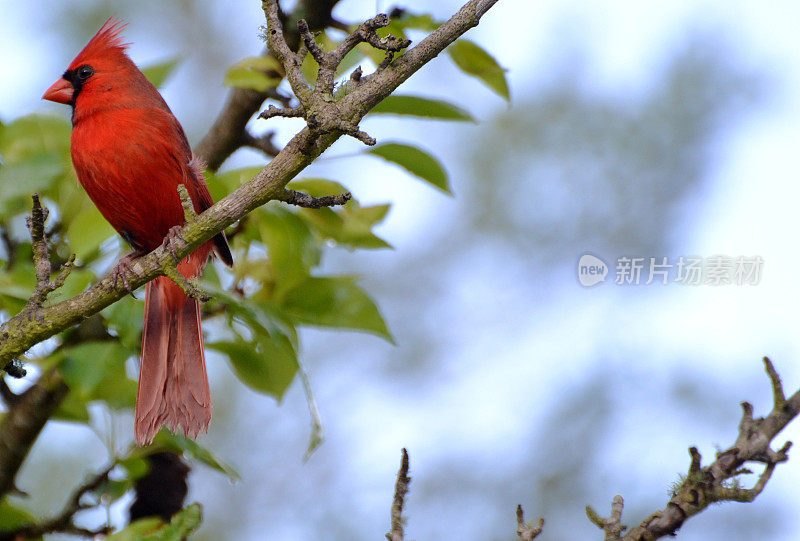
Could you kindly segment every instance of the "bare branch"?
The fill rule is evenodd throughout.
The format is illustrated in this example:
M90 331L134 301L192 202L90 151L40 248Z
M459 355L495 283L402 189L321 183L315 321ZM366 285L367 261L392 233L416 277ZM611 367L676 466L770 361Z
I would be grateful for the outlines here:
M211 170L217 170L228 157L239 148L249 146L262 151L269 157L275 156L281 149L268 145L259 144L253 145L253 138L246 130L247 123L267 99L271 99L285 106L289 105L290 99L278 92L277 88L270 88L263 92L247 89L236 88L231 90L225 104L208 132L195 149L195 154L201 158ZM295 20L305 16L312 30L322 29L328 26L335 26L339 23L332 18L331 13L339 0L306 0L298 2L294 13L288 17ZM298 33L289 31L286 38L290 48L296 48L300 40ZM263 54L271 54L267 50Z
M522 506L518 505L516 512L517 524L517 533L520 541L531 541L540 535L543 529L545 521L541 517L535 527L527 525L524 518L524 512Z
M177 191L180 199L184 214L185 224L189 224L195 220L197 216L191 197L185 185L183 184L178 184Z
M772 384L774 400L774 406L776 410L782 408L786 400L781 380L773 364L768 357L764 357L763 360L765 367L765 369L769 377Z
M292 205L308 208L319 208L343 205L347 203L352 197L351 193L349 192L343 194L319 197L314 197L308 194L294 190L286 189L282 201Z
M587 515L592 522L605 532L605 541L617 541L621 539L622 532L626 527L622 525L621 520L624 503L622 496L618 495L613 498L612 502L611 515L607 518L603 518L590 506L585 507Z
M211 170L217 170L228 157L241 147L249 144L245 135L248 122L268 98L276 99L279 95L274 88L265 92L258 92L254 90L237 88L231 91L224 106L208 132L195 149L195 154L201 158ZM274 156L278 150L273 153L267 152L268 156Z
M304 118L304 110L302 106L294 107L290 107L278 108L272 105L269 105L268 109L259 113L259 118L263 119L267 119L275 117L298 118Z
M321 65L326 62L325 54L317 42L310 30L308 24L305 19L301 19L298 23L298 29L308 51L317 62L317 63Z
M93 537L98 535L110 533L112 527L106 526L95 530L91 530L77 526L74 522L75 515L80 511L94 507L99 504L87 504L82 501L85 496L94 491L107 481L109 474L116 464L112 464L101 472L93 476L82 485L76 489L63 509L57 516L38 524L26 526L9 532L0 532L0 534L10 533L17 538L27 539L40 537L49 533L63 533L88 537Z
M288 81L296 97L300 100L304 106L311 91L304 79L301 68L302 60L290 49L283 32L283 28L280 18L280 9L276 0L263 0L262 5L267 21L267 29L266 36L268 45L270 49L283 66Z
M284 38L276 0L263 0L263 5L268 24L267 35L270 46L283 64L292 87L300 102L300 106L281 109L271 106L261 114L259 118L270 118L275 116L304 117L313 134L322 134L337 131L353 137L370 146L376 144L375 139L359 129L357 120L343 113L333 99L336 70L348 53L359 43L366 42L379 49L387 51L387 60L379 66L381 70L388 66L395 54L410 45L409 40L392 36L382 38L377 35L376 29L388 26L389 16L381 14L361 24L332 51L325 52L316 40L307 22L301 19L298 23L298 32L303 41L305 51L310 52L319 65L316 85L312 91L300 70L301 59L296 55L292 54ZM354 72L349 84L356 85L361 81L361 69Z
M754 419L752 405L747 402L742 403L743 412L737 439L733 446L717 454L715 462L703 468L701 455L695 446L689 449L691 461L687 475L675 490L666 507L654 513L621 538L615 529L610 533L609 527L621 526L622 497L615 498L612 514L609 519L601 519L591 508L587 508L588 517L606 531L606 539L621 539L625 541L648 541L675 534L687 519L703 511L711 504L727 501L742 502L751 502L763 491L775 469L776 465L787 460L791 442L787 442L777 451L771 448L771 442L784 427L800 413L800 389L786 400L779 376L769 359L764 358L765 369L772 385L774 396L774 407L767 417ZM747 462L765 463L765 468L752 488L742 488L739 483L738 476L751 470L742 467Z
M404 537L403 519L402 514L406 495L408 493L411 480L408 475L409 469L409 458L407 450L403 447L402 452L401 466L398 472L393 503L391 511L391 530L386 535L387 541L403 541Z
M50 293L63 286L72 268L75 258L74 253L62 267L56 279L51 281L51 275L53 270L44 225L50 212L46 207L42 207L37 193L32 196L33 201L32 214L26 218L26 222L32 238L32 249L36 280L36 285L34 291L26 304L25 311L29 311L41 308Z
M275 133L274 131L267 132L263 135L256 137L249 132L245 131L243 135L242 145L258 150L259 150L268 156L273 157L280 152L280 148L276 146L273 140Z
M69 390L60 376L54 370L43 374L37 382L17 398L0 421L0 498L14 487L14 479L30 448L41 430L66 396Z

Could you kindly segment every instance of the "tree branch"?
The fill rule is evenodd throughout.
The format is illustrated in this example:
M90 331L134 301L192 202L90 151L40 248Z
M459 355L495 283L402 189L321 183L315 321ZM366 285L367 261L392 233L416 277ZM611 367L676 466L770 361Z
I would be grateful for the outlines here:
M386 535L387 541L404 541L404 533L402 513L406 496L408 492L411 479L408 475L409 469L409 458L407 450L403 447L402 452L401 466L398 472L393 503L391 511L391 530Z
M691 461L688 474L674 491L666 507L652 514L639 525L623 536L621 534L625 527L621 524L623 502L621 496L615 496L611 517L603 520L588 506L587 513L592 521L606 531L606 540L639 541L650 541L661 537L674 535L687 519L703 511L711 504L727 501L751 502L763 491L777 464L786 461L791 442L786 442L777 452L771 448L771 442L786 425L800 413L800 389L786 400L780 379L771 361L765 357L763 361L773 389L774 407L767 417L754 419L752 405L746 402L742 403L743 414L737 439L733 446L717 454L716 461L702 468L700 452L694 447L689 449ZM766 464L764 470L753 487L749 489L740 487L738 476L750 471L741 467L748 462L758 462Z
M53 271L44 225L49 213L48 209L41 206L38 193L32 196L33 201L32 214L26 218L26 223L31 235L34 266L36 278L36 284L34 292L29 299L25 309L27 311L33 310L42 306L50 293L63 285L70 273L75 257L74 255L64 264L55 280L51 281L50 277Z
M326 196L320 197L314 197L308 194L294 190L286 189L281 200L292 205L308 208L319 208L343 205L353 197L350 192L339 195Z
M225 105L208 132L196 147L195 154L202 159L209 169L217 170L228 157L241 147L248 146L248 136L253 137L246 130L246 125L258 110L263 102L269 98L277 95L276 90L260 92L254 90L237 88L230 91ZM266 147L262 149L268 156L274 156L277 152L272 153L272 148Z
M272 99L287 107L289 102L288 98L277 92L277 83L275 88L270 88L263 92L237 88L230 91L225 104L206 135L195 148L195 154L203 160L211 170L217 170L228 157L241 147L249 147L260 150L270 157L274 156L281 150L272 144L270 138L256 137L246 130L246 125L267 99ZM330 13L340 0L305 0L298 4L291 17L293 20L306 19L313 30L322 29L335 23ZM296 47L300 40L298 33L291 28L287 33L287 40L291 47ZM271 53L264 51L265 55Z
M16 398L13 404L9 404L9 410L0 422L0 498L13 488L15 477L33 443L44 426L68 393L68 388L56 371L52 370L43 374L37 383Z
M541 517L535 527L526 524L524 516L524 512L522 506L518 505L516 512L517 522L517 533L520 541L531 541L540 535L543 529L545 521Z
M309 125L294 136L278 155L251 180L201 214L181 231L182 242L177 256L184 258L200 245L228 226L269 201L282 198L285 185L336 141L344 133L339 129L328 131L313 128ZM481 17L498 0L469 0L457 13L414 47L408 50L383 70L362 78L353 91L334 103L338 115L335 120L354 127L377 104L392 93L396 88L468 30L477 25ZM83 318L98 312L126 295L127 291L123 284L114 284L112 276L106 276L79 295L51 306L44 306L29 313L15 315L0 327L0 366L21 355L34 345L76 324ZM163 246L132 262L131 268L137 276L130 281L131 287L137 288L161 274L167 266L173 264L172 255ZM275 4L275 0L264 1L266 9Z
M74 516L80 511L94 507L99 504L88 504L81 502L84 496L97 489L108 480L108 476L116 464L112 464L99 473L93 476L82 485L76 489L63 509L57 516L38 524L30 525L7 532L0 531L0 539L22 539L37 538L49 533L63 533L92 538L99 535L110 533L112 527L106 526L95 530L91 530L75 525Z

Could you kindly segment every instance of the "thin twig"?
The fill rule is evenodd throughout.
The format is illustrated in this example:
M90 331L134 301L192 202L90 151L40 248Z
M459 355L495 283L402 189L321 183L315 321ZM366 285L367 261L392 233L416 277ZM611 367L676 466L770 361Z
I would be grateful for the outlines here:
M764 357L763 360L765 367L765 369L769 377L772 384L774 403L774 407L778 409L782 408L786 400L781 380L771 361L768 357Z
M267 110L265 110L260 113L258 118L263 119L267 119L275 117L298 118L304 117L304 110L302 106L294 107L288 107L278 108L273 105L269 105Z
M38 434L66 396L69 390L60 375L53 369L41 375L38 381L24 392L19 397L0 420L0 499L14 487L14 479Z
M347 54L358 44L364 42L387 52L387 62L381 64L380 70L386 68L397 53L411 44L408 39L391 36L380 38L375 30L388 26L390 21L388 15L380 14L361 24L334 49L326 52L316 40L307 22L301 19L298 23L298 31L304 46L301 51L310 53L319 65L316 83L313 89L307 83L300 67L301 59L297 54L292 53L285 39L276 0L262 0L268 25L267 40L276 57L282 62L288 79L301 105L281 109L271 105L258 116L262 118L271 118L276 116L293 117L304 117L313 134L324 134L336 131L355 138L367 145L376 145L376 140L358 127L358 122L342 112L333 99L336 71ZM348 84L348 92L351 86L357 86L361 80L361 69L355 71ZM341 97L342 92L337 92L335 97Z
M521 541L531 541L540 535L543 529L545 523L544 518L540 518L536 526L531 526L526 524L524 516L524 512L522 506L518 505L516 512L517 524L517 534L520 540Z
M41 205L38 192L32 196L33 203L31 215L26 218L26 223L31 235L33 258L36 280L36 286L26 305L25 310L29 311L41 308L50 293L62 287L70 273L75 260L74 254L65 262L55 280L50 281L53 270L44 226L49 214L49 210Z
M58 515L41 523L22 527L10 532L0 532L1 533L12 533L14 539L24 539L40 537L50 533L62 533L90 537L109 533L113 529L109 525L93 530L77 526L74 522L74 517L78 512L95 507L100 503L89 504L82 502L83 497L97 489L108 480L109 474L116 464L112 464L99 473L92 477L74 491L66 505Z
M610 527L621 526L622 500L616 498L610 519L603 519L588 507L587 513L592 521L606 531L606 539L621 539L625 541L648 541L675 534L689 518L703 511L711 504L727 501L742 502L751 502L763 491L778 464L787 460L791 442L787 442L777 451L771 448L771 442L786 425L800 413L800 389L787 399L778 374L770 360L764 357L764 366L772 386L774 398L774 408L765 418L754 418L753 406L747 402L742 402L742 416L739 426L739 434L734 445L718 453L715 461L707 466L702 467L702 458L696 447L689 448L691 460L687 475L675 490L666 507L654 513L622 537L616 531L610 531ZM738 476L751 471L742 465L749 462L758 462L766 464L756 483L750 489L739 486Z
M409 469L409 458L407 450L403 447L402 452L401 466L398 472L393 503L391 511L391 530L386 535L387 541L404 541L404 531L402 514L406 496L409 490L411 479L408 475Z
M308 208L319 208L343 205L353 198L350 192L338 195L334 195L319 197L314 197L308 194L289 189L286 189L282 201L292 205Z
M275 131L270 131L258 137L252 135L249 131L245 131L242 136L242 146L244 146L259 150L269 157L274 157L280 152L280 148L275 145L274 141Z

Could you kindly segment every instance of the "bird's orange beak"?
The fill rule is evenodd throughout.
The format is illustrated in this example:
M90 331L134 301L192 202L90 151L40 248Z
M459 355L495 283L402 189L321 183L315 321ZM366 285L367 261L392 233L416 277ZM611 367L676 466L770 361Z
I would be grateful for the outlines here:
M74 89L71 83L63 78L61 78L49 87L42 97L42 99L64 104L70 104L72 100Z

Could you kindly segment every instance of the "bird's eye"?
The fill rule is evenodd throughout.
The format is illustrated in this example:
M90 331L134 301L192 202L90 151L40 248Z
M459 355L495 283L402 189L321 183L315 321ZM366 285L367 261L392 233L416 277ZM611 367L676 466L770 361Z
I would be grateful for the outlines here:
M92 67L88 65L84 65L77 69L77 76L82 82L85 81L95 73Z

